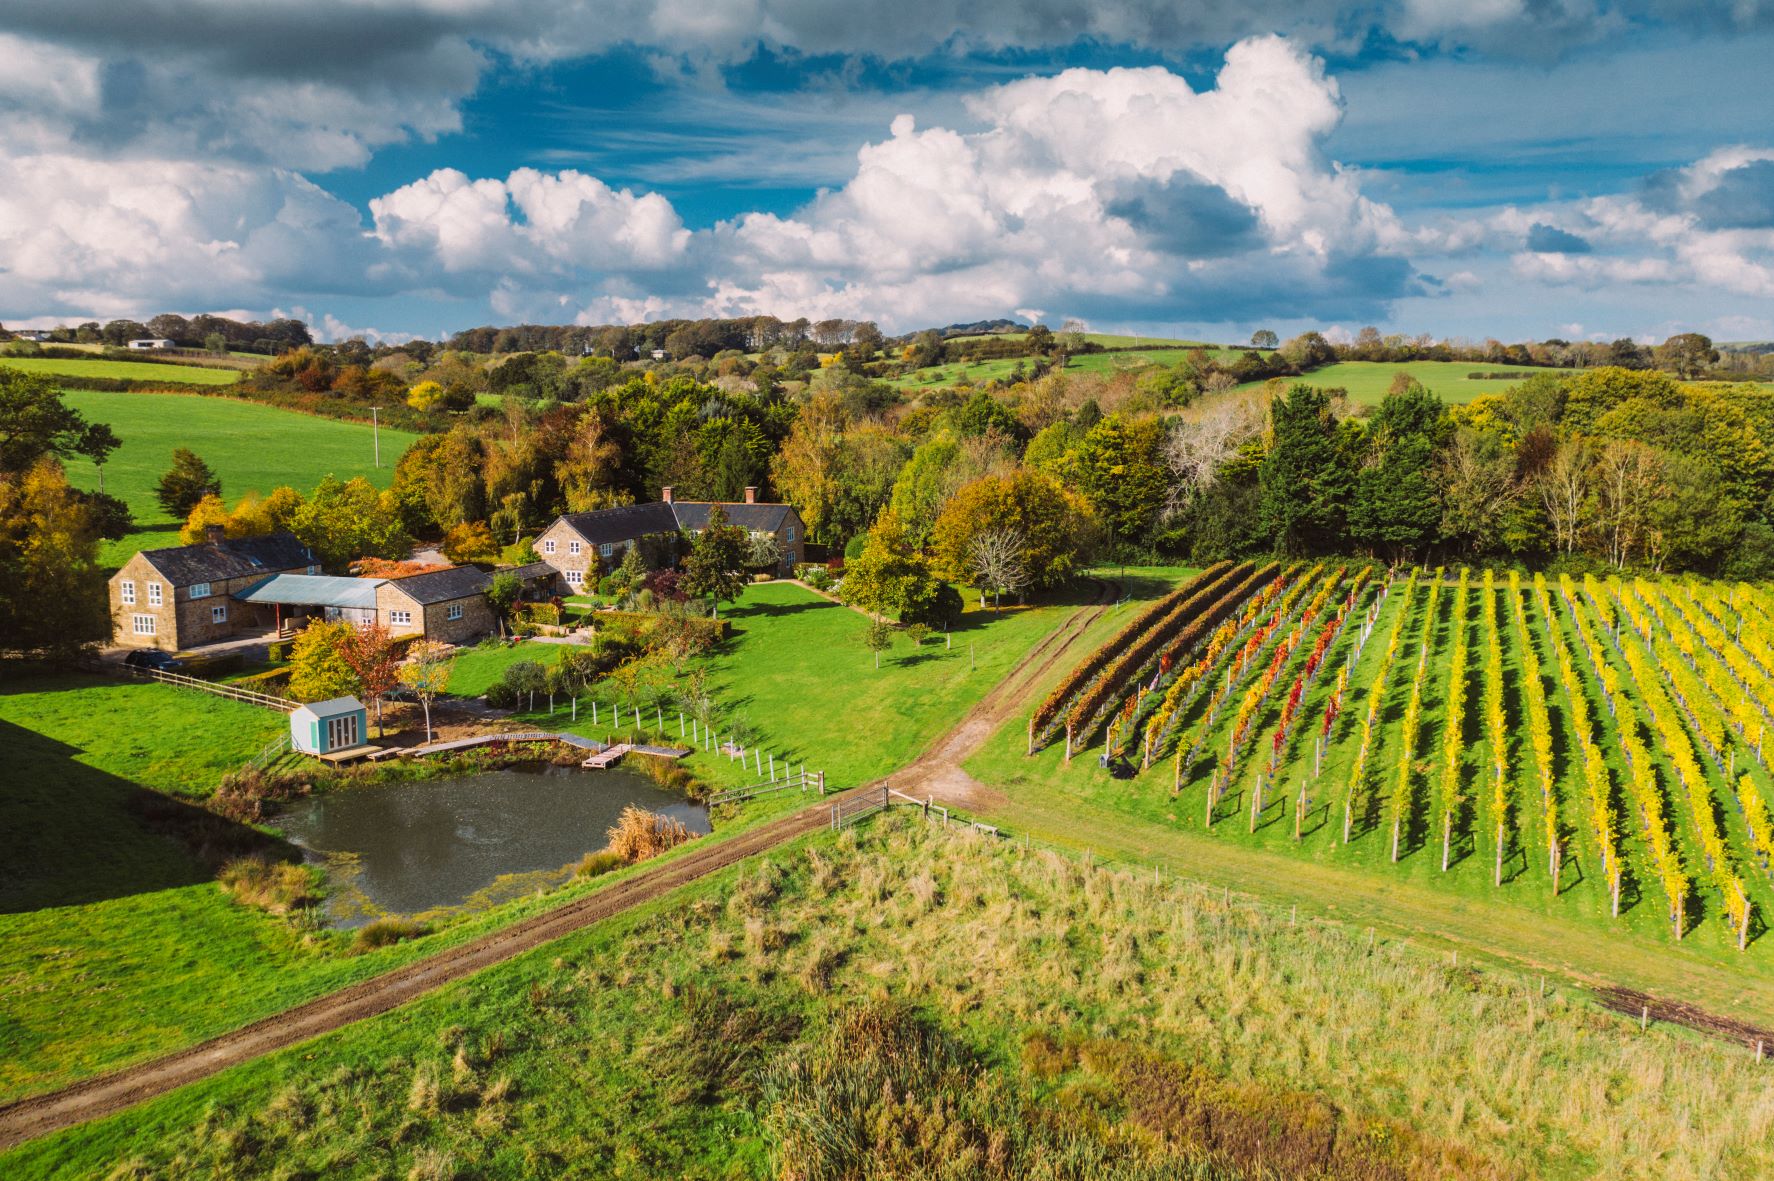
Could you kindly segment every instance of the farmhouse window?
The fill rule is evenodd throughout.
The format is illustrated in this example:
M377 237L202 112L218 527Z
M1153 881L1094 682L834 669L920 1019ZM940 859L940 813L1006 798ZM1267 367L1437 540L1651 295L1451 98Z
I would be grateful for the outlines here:
M412 621L412 616L410 611L406 610L390 610L390 623L394 625L410 625Z
M568 570L564 572L564 578L567 583L572 586L578 586L582 584L583 580L583 572L578 570Z
M611 543L602 543L599 548L601 556L606 557L612 556L614 552L614 545Z
M448 606L446 614L448 620L459 620L463 617L464 609L461 604L452 604Z
M786 528L786 542L791 545L795 543L796 539L796 528L791 525Z
M582 551L582 546L580 542L572 540L569 544L569 554L574 555L579 555Z
M211 619L213 624L217 624L226 623L228 616L228 607L224 604L212 606L211 611Z
M189 592L190 599L199 599L211 596L211 584L208 582L201 582L192 585Z
M154 616L137 614L132 617L134 635L151 636L156 635L156 622Z
M554 554L558 545L554 539L548 539L543 542L543 552L547 554Z
M136 588L133 580L124 580L119 585L121 603L133 606L136 602Z
M155 607L161 606L163 602L163 589L162 584L150 581L147 585L148 605Z

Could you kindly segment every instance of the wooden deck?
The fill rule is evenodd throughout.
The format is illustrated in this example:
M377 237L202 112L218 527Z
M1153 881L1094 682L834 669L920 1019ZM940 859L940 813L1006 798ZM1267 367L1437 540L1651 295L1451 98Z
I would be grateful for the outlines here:
M597 769L605 769L619 761L625 755L635 749L631 744L623 743L592 754L582 763L582 767Z
M366 758L374 758L385 749L379 746L366 744L315 755L315 757L332 764L343 764Z

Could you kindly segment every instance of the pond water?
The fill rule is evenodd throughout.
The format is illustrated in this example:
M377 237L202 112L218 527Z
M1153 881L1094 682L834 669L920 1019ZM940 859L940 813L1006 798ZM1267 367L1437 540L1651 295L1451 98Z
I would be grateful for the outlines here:
M607 831L629 803L677 819L694 834L711 831L706 808L660 788L642 776L616 769L598 771L540 765L508 768L460 777L355 787L314 796L289 805L277 822L291 842L329 861L329 912L338 926L357 926L377 913L414 914L476 901L494 902L566 880L561 867L607 845Z

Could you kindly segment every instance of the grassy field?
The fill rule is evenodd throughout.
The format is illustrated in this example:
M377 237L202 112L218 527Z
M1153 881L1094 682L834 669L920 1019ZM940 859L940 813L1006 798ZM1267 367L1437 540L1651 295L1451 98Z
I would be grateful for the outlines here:
M187 446L208 462L220 477L224 497L232 502L251 489L264 494L285 483L307 494L328 473L345 479L362 474L382 488L391 483L395 462L416 435L387 428L381 429L381 468L374 467L372 428L230 399L189 395L68 391L64 400L90 420L109 423L123 443L104 467L105 490L126 500L135 516L136 530L122 540L106 542L101 556L106 565L119 565L137 550L178 544L177 523L165 514L154 498L154 485L169 466L174 446ZM82 488L98 488L100 475L89 461L77 458L67 463L71 481Z
M1036 643L1075 609L1072 600L983 612L973 603L952 631L952 646L939 632L917 649L900 636L875 669L873 656L862 642L868 621L861 615L789 582L755 584L721 614L732 623L732 639L699 662L717 706L716 733L724 739L736 721L755 732L754 746L786 764L824 770L833 789L865 783L905 764L959 719ZM457 659L470 662L452 681L452 691L482 690L511 662L547 645L528 645L525 649L467 653ZM583 704L577 723L570 722L566 702L557 702L557 713L520 714L524 719L597 737L615 737L608 724L612 690L599 690L603 728L594 727ZM699 752L687 761L692 770L712 783L748 782L757 775L716 754ZM676 708L666 704L667 739L677 739Z
M1381 401L1398 371L1403 370L1448 403L1464 403L1482 394L1499 393L1521 379L1539 373L1563 371L1472 362L1415 361L1398 363L1370 362L1340 362L1314 370L1302 377L1278 379L1285 385L1303 383L1323 388L1343 388L1357 405L1376 406ZM1502 373L1512 375L1504 378L1470 379L1467 374L1480 373ZM1260 388L1264 382L1250 382L1238 388Z
M483 694L503 677L505 670L515 663L527 660L547 666L558 662L563 650L561 645L530 642L523 642L513 645L486 645L462 650L455 657L451 666L448 692L457 696L476 697Z
M1502 888L1492 885L1494 843L1474 801L1463 809L1450 869L1441 870L1440 771L1455 590L1445 587L1431 621L1426 587L1407 602L1401 584L1380 609L1372 637L1350 675L1348 697L1316 778L1312 731L1360 629L1349 627L1326 656L1327 673L1306 692L1299 711L1305 721L1272 778L1255 833L1250 830L1251 783L1305 651L1284 664L1278 687L1257 713L1244 764L1209 828L1205 805L1211 770L1226 748L1227 728L1254 670L1239 679L1211 724L1205 697L1182 715L1184 739L1202 736L1208 755L1190 769L1173 795L1173 746L1133 779L1116 779L1096 764L1101 742L1067 767L1055 746L1028 758L1024 724L1007 725L969 765L969 771L1007 797L993 818L1040 835L1149 860L1201 877L1363 922L1375 922L1573 975L1645 988L1761 1022L1774 1021L1774 981L1766 939L1740 953L1708 885L1691 817L1666 763L1658 766L1679 848L1698 887L1689 914L1698 920L1679 943L1674 940L1637 823L1629 815L1619 738L1590 677L1591 713L1605 722L1593 738L1605 753L1622 812L1621 845L1632 873L1621 917L1613 918L1594 843L1583 822L1585 793L1570 709L1559 701L1549 629L1574 636L1568 618L1544 619L1529 605L1530 637L1543 664L1553 729L1556 789L1567 857L1557 898L1552 893L1533 768L1525 737L1514 738L1509 847ZM1403 856L1392 863L1386 797L1396 779L1404 714L1424 625L1430 638ZM1356 798L1354 841L1342 843L1343 811L1369 685L1383 655L1386 634L1405 615L1401 646L1381 708L1366 790ZM1469 798L1480 794L1491 758L1481 722L1480 592L1474 587L1468 613L1469 670L1460 765ZM1499 605L1508 732L1523 734L1522 657L1506 604ZM1740 851L1746 881L1758 915L1774 910L1774 890ZM1719 810L1728 839L1739 851L1748 849L1740 815L1728 806ZM1304 780L1310 812L1300 841L1293 839L1292 801Z
M42 375L111 378L144 381L157 381L211 385L223 385L235 383L242 374L238 369L163 363L31 357L0 357L0 365Z
M127 1175L530 1176L738 1178L777 1176L1179 1177L1210 1181L1257 1175L1506 1178L1752 1178L1774 1170L1763 1075L1750 1054L1604 1013L1523 973L1474 969L1336 924L1310 921L1187 885L928 827L902 813L837 836L821 833L377 1018L0 1157L0 1171L21 1178Z

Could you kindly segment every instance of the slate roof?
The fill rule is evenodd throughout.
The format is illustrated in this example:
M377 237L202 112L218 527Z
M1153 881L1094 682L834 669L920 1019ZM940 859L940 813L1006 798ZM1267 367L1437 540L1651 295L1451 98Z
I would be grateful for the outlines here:
M203 582L212 582L302 568L318 562L309 549L286 531L258 537L235 539L143 551L142 556L175 587L184 587Z
M332 576L287 574L276 574L233 595L239 601L258 603L345 608L374 609L376 601L376 589L384 580Z
M539 561L514 567L499 568L493 571L493 575L510 574L524 581L546 578L551 579L559 576L557 568L545 561Z
M460 566L448 570L436 571L388 580L388 585L422 606L468 598L481 593L491 584L492 576L472 566Z
M650 503L576 513L565 514L560 518L586 541L594 545L622 542L643 536L676 533L680 527L670 505L657 501Z
M773 533L781 528L792 509L788 504L772 503L745 504L741 503L721 503L729 523L751 531ZM675 502L671 505L681 529L693 531L706 529L714 502Z

